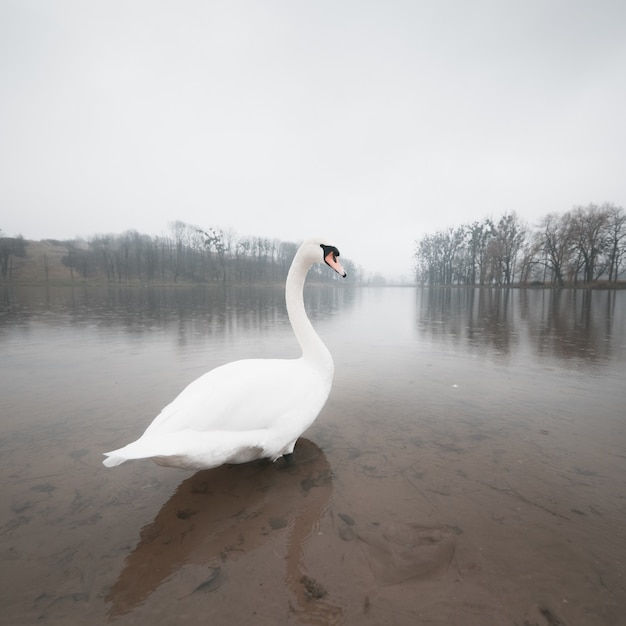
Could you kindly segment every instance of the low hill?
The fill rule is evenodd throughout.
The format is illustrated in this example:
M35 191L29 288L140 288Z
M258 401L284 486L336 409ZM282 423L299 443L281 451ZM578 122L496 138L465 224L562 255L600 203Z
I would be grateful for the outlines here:
M60 242L50 240L38 241L25 240L25 256L12 256L9 261L9 266L6 277L0 277L0 284L6 283L33 284L48 282L72 282L72 274L71 269L63 264L62 259L68 255L68 249L66 245Z

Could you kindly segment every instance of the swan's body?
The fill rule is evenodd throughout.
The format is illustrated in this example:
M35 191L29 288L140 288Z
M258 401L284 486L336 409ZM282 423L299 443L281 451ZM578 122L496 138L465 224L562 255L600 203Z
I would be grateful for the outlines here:
M286 282L286 301L289 318L303 355L296 359L256 359L235 361L210 371L187 386L177 398L163 409L138 440L122 448L105 454L104 465L111 467L132 459L148 458L162 465L192 469L212 468L227 463L242 463L261 458L275 459L292 452L297 439L315 420L325 403L331 388L334 370L331 354L314 330L305 312L303 300L304 280L309 269L314 263L324 261L344 277L345 273L337 259L339 252L324 240L316 239L303 243L293 260Z

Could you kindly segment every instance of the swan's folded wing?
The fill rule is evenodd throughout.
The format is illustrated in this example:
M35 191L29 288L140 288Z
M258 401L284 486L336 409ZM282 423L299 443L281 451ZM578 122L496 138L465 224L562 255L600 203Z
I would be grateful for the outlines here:
M246 431L271 427L287 418L306 423L314 420L327 399L331 380L324 381L300 359L253 359L233 362L215 369L195 380L183 390L179 396L166 406L145 431L145 435L161 432L175 432L187 429L198 431L215 431L219 430Z

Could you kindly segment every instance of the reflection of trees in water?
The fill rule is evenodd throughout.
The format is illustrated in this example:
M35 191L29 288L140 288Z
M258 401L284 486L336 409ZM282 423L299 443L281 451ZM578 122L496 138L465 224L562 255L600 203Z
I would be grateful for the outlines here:
M199 338L216 335L224 337L235 336L240 332L268 328L273 329L288 324L283 285L201 286L169 287L147 286L142 287L113 285L99 286L82 285L69 287L36 287L2 288L0 310L3 325L18 322L23 325L30 321L56 325L86 325L118 330L135 335L175 327L180 343L184 344ZM351 290L329 286L309 285L305 291L305 305L312 320L319 319L343 308L351 302Z
M552 356L562 359L581 359L594 362L609 358L616 348L612 340L624 334L624 293L613 290L540 289L536 290L443 287L422 289L417 291L419 317L417 323L419 330L435 338L468 345L478 349L492 349L496 354L507 355L515 347L527 341L532 351L541 356Z
M471 346L482 347L491 346L498 354L508 354L517 340L517 335L513 327L512 298L511 289L473 288L460 288L442 287L418 289L418 310L420 314L418 326L422 331L442 339L450 339L456 343L466 343Z
M622 293L611 290L604 291L590 290L567 290L540 290L536 292L521 292L521 306L522 314L527 323L529 339L534 350L541 356L554 356L564 360L579 359L595 362L610 358L617 347L613 344L614 333L620 331L615 327L623 313L623 308L618 305L618 298L623 298Z

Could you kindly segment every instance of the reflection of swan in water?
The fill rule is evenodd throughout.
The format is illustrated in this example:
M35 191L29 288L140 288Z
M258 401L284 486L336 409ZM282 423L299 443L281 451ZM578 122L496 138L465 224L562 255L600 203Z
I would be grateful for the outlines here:
M398 518L399 510L372 514L367 496L359 492L356 512L334 492L334 475L326 457L316 444L301 438L296 446L292 464L258 462L201 471L182 482L151 523L142 529L139 543L126 558L123 569L107 594L109 622L120 618L121 623L152 623L157 615L162 623L182 622L181 610L188 616L187 623L224 623L242 623L242 616L250 616L248 623L293 623L333 625L347 622L369 624L389 623L396 606L406 606L407 597L415 597L415 583L445 576L454 553L455 540L447 527L431 523L431 511L410 510L411 518ZM230 621L220 612L229 611Z
M339 251L320 238L305 241L297 251L287 276L285 295L289 319L302 351L299 359L249 359L232 362L210 371L193 382L155 418L140 438L120 449L105 453L107 457L103 462L106 466L115 466L132 459L151 459L162 465L192 469L204 469L217 467L225 463L243 463L262 458L276 459L292 453L296 440L314 421L326 402L332 385L334 366L331 354L315 331L306 314L303 299L304 281L312 264L324 262L343 277L347 276L338 260Z
M283 466L260 462L201 471L182 482L169 500L165 503L153 522L142 529L139 544L127 558L123 569L108 595L110 620L144 603L164 582L179 598L197 591L210 591L222 585L240 587L241 581L227 579L229 564L232 560L244 558L281 533L289 532L285 554L286 570L285 581L297 605L293 611L310 614L325 623L332 623L341 610L322 597L311 602L313 576L308 578L303 570L303 549L328 507L332 491L332 473L325 455L315 444L305 439L300 439L294 453L293 463ZM245 563L248 568L259 566L252 557Z

